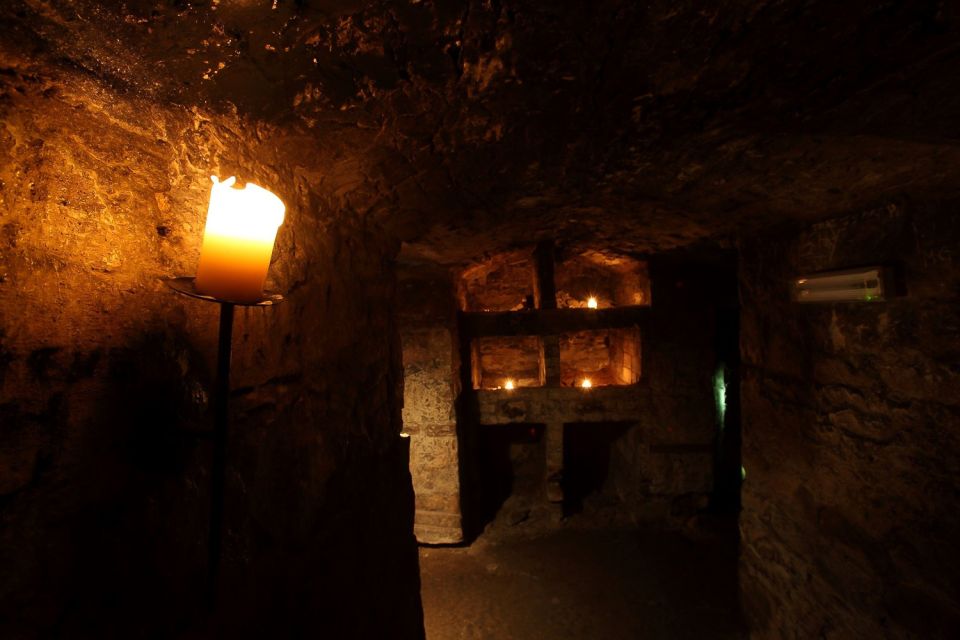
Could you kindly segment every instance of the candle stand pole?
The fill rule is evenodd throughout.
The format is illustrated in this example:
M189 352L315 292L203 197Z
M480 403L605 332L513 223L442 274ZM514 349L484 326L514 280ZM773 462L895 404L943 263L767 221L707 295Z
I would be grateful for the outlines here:
M251 306L266 307L275 305L283 301L283 295L268 293L255 302L238 302L221 299L200 293L195 289L193 277L181 277L167 280L168 286L178 293L194 298L220 304L216 379L213 393L214 425L212 433L213 448L211 466L211 494L208 548L207 605L212 612L216 606L218 578L222 546L226 469L226 456L229 420L230 371L233 324L235 306Z

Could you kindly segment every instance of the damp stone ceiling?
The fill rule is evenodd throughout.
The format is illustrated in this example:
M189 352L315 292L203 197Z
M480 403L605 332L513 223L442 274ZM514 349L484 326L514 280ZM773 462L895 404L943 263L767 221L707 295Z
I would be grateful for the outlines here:
M955 196L960 180L960 38L957 3L942 1L663 0L590 2L225 0L195 1L6 0L0 4L0 71L10 83L58 85L82 77L126 98L241 118L256 136L259 127L280 128L289 134L291 163L311 168L315 188L355 215L375 216L403 241L403 259L455 264L548 235L585 245L643 254L762 230L770 226L815 220L912 198Z

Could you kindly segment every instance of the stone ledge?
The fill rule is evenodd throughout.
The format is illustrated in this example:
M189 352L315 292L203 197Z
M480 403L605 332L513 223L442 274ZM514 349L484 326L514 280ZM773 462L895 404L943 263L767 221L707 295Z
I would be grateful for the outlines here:
M476 390L480 412L481 424L502 424L536 422L636 422L647 402L646 388L640 385L592 388L588 390L570 387L544 387L515 389L511 391L501 390Z

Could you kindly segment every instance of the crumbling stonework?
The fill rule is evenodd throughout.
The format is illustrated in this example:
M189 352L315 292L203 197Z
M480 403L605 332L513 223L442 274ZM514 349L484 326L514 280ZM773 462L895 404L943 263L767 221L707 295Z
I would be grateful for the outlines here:
M744 245L741 275L743 386L743 461L746 471L743 498L740 583L745 608L756 638L948 638L960 627L960 566L955 544L960 537L958 474L960 467L960 341L960 270L955 203L905 201L817 225L778 241ZM882 302L800 305L789 302L788 279L806 272L881 263L895 267L905 284L905 295Z

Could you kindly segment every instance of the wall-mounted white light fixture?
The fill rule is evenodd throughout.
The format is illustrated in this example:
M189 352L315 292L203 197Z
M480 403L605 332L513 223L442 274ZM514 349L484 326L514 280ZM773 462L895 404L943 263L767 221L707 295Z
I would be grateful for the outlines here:
M824 272L801 276L793 280L792 285L793 300L802 303L833 302L871 302L885 300L891 296L891 281L889 269L879 266Z

